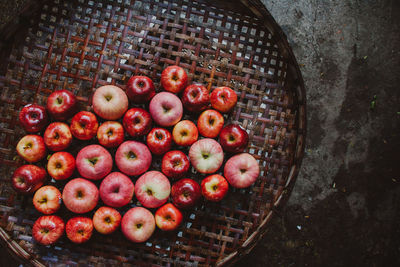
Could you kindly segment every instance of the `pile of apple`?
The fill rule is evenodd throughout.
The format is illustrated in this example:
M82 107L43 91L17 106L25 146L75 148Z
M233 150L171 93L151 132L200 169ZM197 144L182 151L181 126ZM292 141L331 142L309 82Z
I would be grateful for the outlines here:
M221 201L227 193L229 185L238 188L245 188L254 183L259 175L259 166L254 157L247 153L242 153L248 144L248 133L237 125L230 124L224 127L224 117L220 114L230 112L236 104L238 95L229 87L218 87L210 93L204 86L197 84L187 85L187 73L179 66L170 66L161 73L161 84L165 91L156 94L152 80L144 76L132 76L127 83L126 92L116 86L108 85L99 87L92 96L93 113L88 111L79 111L77 99L69 90L54 91L48 98L46 107L30 103L21 109L19 116L20 123L29 134L23 137L17 144L17 152L28 164L20 167L13 173L12 182L15 191L25 194L33 194L33 206L44 215L36 220L31 233L37 242L46 245L53 244L65 233L72 242L81 243L86 241L91 237L94 227L100 234L110 234L120 226L123 234L132 242L144 242L152 235L157 225L162 231L176 230L184 218L180 210L196 206L202 196L209 201ZM63 219L53 214L60 209L61 201L71 213L77 214L64 223ZM135 195L141 205L131 208L121 217L120 208L129 204ZM73 150L77 140L90 141L80 150L75 157L67 149ZM198 179L203 178L201 185L186 176L191 163ZM153 157L161 157L161 172L154 170ZM231 156L226 162L223 171L224 176L216 173L223 165L224 151ZM197 118L197 125L190 120L182 120L184 108L190 118ZM30 164L47 159L46 168ZM87 214L97 207L100 198L102 203L90 219ZM48 174L51 178L51 185L44 185ZM68 178L61 193L54 185L62 186ZM113 155L117 169L113 167ZM49 124L48 113L53 121ZM148 209L157 209L154 214ZM43 137L36 133L43 131ZM129 109L129 99L133 107ZM98 144L93 144L97 137ZM123 140L127 137L134 140ZM116 120L122 119L122 124ZM170 180L174 182L171 188ZM152 128L153 123L158 126Z

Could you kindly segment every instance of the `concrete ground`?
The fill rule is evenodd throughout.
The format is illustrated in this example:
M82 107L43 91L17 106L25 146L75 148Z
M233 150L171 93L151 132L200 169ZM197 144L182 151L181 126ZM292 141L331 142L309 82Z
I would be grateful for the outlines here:
M283 213L274 218L269 232L255 249L236 266L322 266L400 266L400 260L400 151L400 0L262 0L287 35L302 70L307 92L308 112L308 134L306 152L301 171L290 199ZM4 23L24 2L0 0L0 22ZM0 266L12 266L9 256L0 251Z

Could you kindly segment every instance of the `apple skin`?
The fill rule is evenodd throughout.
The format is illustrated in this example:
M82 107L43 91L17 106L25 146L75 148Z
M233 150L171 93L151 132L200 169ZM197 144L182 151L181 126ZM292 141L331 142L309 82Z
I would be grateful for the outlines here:
M38 189L35 193L33 199L33 203L35 208L40 212L47 215L52 214L59 210L59 209L61 205L61 197L62 199L61 193L56 187L48 185L49 186L44 186Z
M56 180L63 180L67 179L71 177L74 171L76 166L75 159L70 153L66 152L55 152L49 159L47 165L47 170L50 176Z
M71 121L70 128L72 135L76 138L80 140L89 140L93 138L96 134L99 125L96 117L93 113L86 111L81 111L74 115L74 116Z
M98 180L103 178L111 172L113 164L113 160L111 155L106 149L99 145L90 145L81 149L78 153L76 159L76 166L79 173L85 178L94 180Z
M235 153L243 152L246 147L247 147L249 140L248 133L244 130L238 125L233 124L229 124L222 129L219 138L220 143L224 150L228 152Z
M69 147L72 141L72 134L68 125L64 123L60 122L54 122L49 125L46 129L44 133L44 141L46 145L47 148L52 151L59 151L64 150Z
M231 111L235 106L237 102L237 95L234 90L228 87L217 87L211 92L210 97L211 106L215 109L222 113L227 113Z
M134 103L139 104L147 103L155 94L155 88L152 80L149 78L145 76L132 76L128 81L126 87L126 92L128 97L130 101Z
M223 162L224 156L222 148L218 142L213 139L206 138L198 141L191 146L189 152L189 158L191 163L196 170L201 173L207 174L216 172L221 166Z
M172 138L171 133L167 130L163 128L153 128L149 133L147 136L147 145L149 149L153 154L158 155L162 155L171 149L172 143Z
M189 146L196 142L198 138L198 130L195 124L192 122L188 120L184 120L179 122L174 126L172 133L172 136L175 143L180 146Z
M156 171L149 171L144 174L136 181L135 188L135 195L138 200L144 207L149 208L156 208L162 205L167 201L170 194L171 185L168 179L165 175L160 172Z
M196 113L200 112L208 108L210 101L210 97L207 88L202 85L197 84L193 84L186 87L182 95L182 101L183 105L187 110L191 112Z
M44 129L48 122L48 116L44 107L36 104L26 104L22 109L19 114L19 121L21 125L27 132L32 133L38 132Z
M176 182L172 185L171 192L172 201L174 205L178 208L187 209L185 208L190 208L196 205L200 199L202 194L201 193L201 187L197 182L192 179L188 178L184 178Z
M99 197L99 193L97 187L91 182L87 180L80 178L75 178L67 183L64 187L62 195L63 202L67 209L75 213L79 213L80 214L88 212L94 209L98 202Z
M150 102L149 109L151 116L155 122L159 125L163 127L167 127L175 125L182 118L183 110L182 102L180 100L177 96L171 93L167 92L162 92L155 95Z
M94 112L100 117L106 120L116 120L122 117L127 110L129 105L128 98L125 92L120 88L116 86L112 85L106 85L100 87L96 89L92 99L92 103Z
M93 224L92 219L91 219L87 217L74 217L70 219L69 219L66 225L66 234L69 240L70 240L74 243L80 244L86 242L91 238L93 231Z
M21 138L16 147L17 153L25 160L30 163L38 162L39 161L43 159L46 155L46 149L44 141L42 137L38 135L27 135L22 138Z
M190 163L187 156L181 151L175 150L167 152L163 157L162 160L162 164L161 168L163 173L168 177L172 179L177 179L183 177L188 172L190 165Z
M48 97L47 102L47 109L51 116L56 120L60 121L64 121L68 119L73 116L77 109L77 100L74 94L67 90L59 90L54 92Z
M12 178L12 185L15 191L24 194L29 194L34 192L41 187L44 183L47 177L46 171L42 168L34 165L23 165L14 171Z
M118 208L127 205L131 200L134 194L134 185L130 178L123 174L119 172L112 172L106 177L104 179L101 184L99 189L100 197L104 203L108 206Z
M259 165L256 159L251 155L247 153L241 153L230 158L226 163L224 169L224 175L228 181L230 185L236 188L245 188L251 186L257 179L259 175L260 171Z
M119 170L127 175L132 176L139 175L147 171L151 164L152 160L152 156L150 151L147 146L139 142L135 141L126 141L120 145L116 152L115 157L116 164Z
M120 225L121 221L121 215L116 209L108 207L103 206L98 209L95 213L93 217L93 223L94 227L97 231L98 232L105 235L110 234L116 231Z
M142 207L134 207L127 211L123 217L121 223L121 229L126 238L133 242L138 243L144 242L148 240L154 232L155 228L155 220L153 214L148 210Z
M224 124L224 119L222 115L217 111L213 110L207 110L203 112L202 112L198 119L197 124L199 132L202 136L209 138L216 138L219 134Z
M172 231L177 229L182 222L183 217L181 211L174 206L173 204L169 203L167 203L158 209L155 214L155 220L156 224L161 230L166 231Z
M178 66L174 65L175 66L170 66L164 69L161 75L161 84L165 91L171 92L176 94L180 92L186 87L188 78L186 71L182 68Z
M103 123L102 123L98 129L97 134L97 138L100 144L105 147L108 148L118 147L124 140L124 131L123 127L119 122L115 121L107 121Z
M151 116L149 112L141 108L130 108L125 114L123 118L123 125L128 134L133 137L137 137L142 136L148 134L151 129L152 121Z
M34 224L32 230L32 235L35 240L40 244L45 245L50 245L56 243L60 239L64 232L65 224L63 220L59 216L52 215L48 216L42 216L37 219Z
M221 201L225 196L227 193L229 188L229 184L228 183L224 177L218 174L214 174L209 176L204 179L203 180L201 184L202 194L207 200L215 202Z

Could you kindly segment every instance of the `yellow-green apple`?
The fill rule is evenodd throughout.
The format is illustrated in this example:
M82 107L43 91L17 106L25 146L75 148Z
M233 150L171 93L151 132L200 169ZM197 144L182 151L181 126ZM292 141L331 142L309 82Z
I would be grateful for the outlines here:
M19 121L22 126L27 132L32 133L38 132L42 130L47 125L48 121L48 117L46 111L44 107L36 104L27 104L27 105L23 107L19 114Z
M39 188L35 193L33 199L33 203L35 208L40 212L47 215L52 214L59 210L59 209L61 205L61 197L62 199L61 193L56 187L49 185Z
M75 163L75 159L70 153L61 151L63 152L57 152L52 155L49 159L47 165L47 170L50 176L56 180L63 180L67 179L71 177L75 169L76 164Z
M171 188L170 183L168 179L165 175L160 172L156 171L149 171L144 174L136 181L135 188L135 193L136 197L143 206L147 208L156 208L164 204L167 200L170 194L170 190Z
M238 188L244 188L248 187L254 183L257 179L259 175L260 170L259 165L256 159L251 155L247 153L241 153L230 158L226 163L224 169L224 175L228 181L231 186Z
M178 93L182 91L185 87L187 83L188 77L186 71L182 68L178 66L174 65L175 66L170 66L164 69L161 75L161 84L166 91L177 94Z
M203 112L202 112L198 119L197 124L199 133L203 136L206 137L210 138L214 138L218 136L224 124L224 119L223 117L218 111L214 110L207 110Z
M183 110L182 103L179 98L175 95L171 93L167 92L162 92L155 95L150 102L149 109L151 116L155 122L161 126L166 127L172 126L176 124L182 118Z
M130 178L123 174L119 172L112 172L102 181L99 189L100 197L105 204L109 206L118 208L127 205L131 200L134 194L134 185Z
M69 127L67 124L60 122L54 122L49 125L46 129L44 133L44 141L48 149L52 151L59 151L64 150L69 147L72 141L72 135Z
M76 112L77 108L77 101L75 95L71 92L67 90L59 90L54 92L48 97L47 102L47 109L52 117L56 120L60 121L64 121L70 118Z
M22 138L21 138L16 147L17 152L22 158L28 162L32 163L37 162L43 159L46 155L46 149L44 141L42 137L38 135L27 135Z
M74 116L71 121L70 128L72 135L76 138L80 140L89 140L93 138L96 134L99 125L96 117L93 113L86 111L81 111L74 115Z
M43 245L50 245L56 243L60 239L64 232L65 224L63 220L59 216L52 215L48 216L42 216L37 219L34 224L32 230L32 235L35 240L39 243Z
M149 133L147 136L147 145L149 149L153 154L157 155L161 155L165 153L171 149L172 143L172 138L171 133L167 130L163 128L153 128Z
M92 103L94 112L100 117L106 120L116 120L122 117L127 110L129 105L128 98L125 92L120 88L116 86L112 85L106 85L100 87L96 89L92 99Z
M111 155L106 149L99 145L90 145L81 149L78 153L76 159L76 166L79 173L85 178L94 180L98 180L103 178L112 171L113 160Z
M228 152L235 153L243 152L246 147L247 147L249 139L248 134L247 132L238 125L234 124L229 124L222 129L219 138L220 143L224 150Z
M182 120L175 125L172 132L172 136L175 143L180 146L189 146L196 142L198 138L198 131L196 125L192 122L188 120Z
M97 204L99 197L99 193L96 185L89 181L81 178L75 178L67 183L64 187L62 195L63 202L67 209L75 213L79 213L80 214L88 212L94 209Z
M156 212L155 215L155 220L156 224L161 230L166 231L172 231L177 229L182 222L183 217L181 211L174 206L173 204L169 203L167 203L159 208Z
M198 172L207 174L216 172L221 166L223 162L224 156L222 148L218 142L213 139L207 138L198 141L193 144L190 148L189 153L189 157L190 161L193 166Z
M123 217L121 223L121 229L126 238L133 242L138 243L144 242L148 240L154 232L155 228L155 220L153 214L148 210L142 207L134 207L127 211Z
M69 219L66 225L66 234L69 240L70 240L74 243L80 244L86 242L91 238L93 231L93 224L92 219L91 219L87 217L74 217L70 219Z
M123 125L128 134L133 137L137 137L142 136L148 134L151 129L152 121L151 117L149 112L144 109L140 108L130 108L125 114L123 118Z
M203 180L201 184L202 194L206 199L215 202L221 201L224 198L228 191L229 186L228 183L224 177L218 174L214 174L209 176L204 179Z
M97 231L98 232L102 234L110 234L116 231L117 229L120 225L121 221L121 216L119 212L115 209L110 207L103 206L98 209L95 213L93 217L93 223L94 227Z
M128 81L126 87L126 92L128 96L128 97L133 103L140 104L147 103L155 94L155 90L154 85L151 79L145 76L132 76Z
M42 168L34 165L23 165L14 171L12 178L12 185L15 191L25 194L29 194L34 192L42 186L45 181L47 177L46 171Z
M177 179L182 177L188 172L190 165L188 158L182 151L176 150L175 150L167 152L163 157L162 160L162 164L161 168L163 173L168 177L172 179Z
M196 113L200 112L208 108L210 101L210 97L207 88L202 85L197 84L193 84L188 86L187 86L183 92L182 97L182 101L183 105L188 111Z
M120 145L124 140L124 131L123 127L119 122L115 121L107 121L103 123L102 123L98 129L97 134L97 138L100 144L105 147L110 148L116 147Z
M182 209L189 208L195 206L201 197L201 188L199 184L195 181L192 179L188 178L184 178L176 182L172 185L171 192L172 201L174 205L178 208L184 208Z
M234 90L228 87L217 87L211 92L210 97L211 106L215 109L223 113L227 113L233 109L237 102L237 95Z
M151 164L152 160L152 156L150 151L147 146L139 142L135 141L126 141L120 145L116 152L115 157L116 164L119 170L128 175L132 176L139 175L147 171Z

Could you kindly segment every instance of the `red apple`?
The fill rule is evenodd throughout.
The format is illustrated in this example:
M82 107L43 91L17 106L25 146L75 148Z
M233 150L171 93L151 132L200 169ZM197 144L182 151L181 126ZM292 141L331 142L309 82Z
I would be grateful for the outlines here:
M224 177L218 174L214 174L209 176L204 179L203 180L201 184L202 194L205 198L211 201L216 202L220 201L224 198L228 191L229 186L228 183Z
M185 89L182 96L182 101L183 105L188 111L196 113L200 112L208 108L210 100L209 93L206 87L203 86L198 84L192 84L185 88Z
M153 128L147 136L147 145L149 149L153 154L157 155L161 155L165 153L171 149L172 144L172 140L171 133L167 130L163 128Z
M140 104L148 102L155 94L155 90L154 85L151 79L145 76L132 76L128 81L127 85L126 86L126 92L130 100L134 103Z
M170 194L170 189L171 187L168 178L164 176L161 172L155 171L149 171L144 174L136 181L135 188L135 193L136 197L143 206L147 208L156 208L164 204L167 200Z
M124 131L123 127L119 122L113 121L107 121L100 125L98 129L97 134L97 138L100 144L105 147L110 148L116 147L120 145L124 140Z
M198 138L198 131L196 125L192 122L188 120L184 120L179 122L174 126L172 133L173 139L176 144L180 146L189 146L196 142Z
M124 127L128 134L132 136L133 137L137 137L142 136L148 134L151 128L152 120L149 112L141 108L130 108L125 114L123 118L123 123Z
M167 92L162 92L155 95L150 102L149 109L151 116L155 122L161 126L166 127L172 126L176 124L182 118L183 110L182 103L179 98L175 95L171 93Z
M59 122L54 122L49 125L46 129L44 135L44 141L48 149L52 151L60 151L65 149L68 148L72 141L72 135L69 127L67 124Z
M126 238L133 242L138 243L144 242L148 240L154 232L155 228L155 220L153 214L148 210L144 208L140 207L134 207L127 211L123 217L121 223L121 229Z
M210 98L211 106L215 109L223 113L227 113L232 110L235 106L237 102L237 95L234 90L228 87L216 87L211 93Z
M46 155L46 150L44 141L42 137L38 135L27 135L22 138L21 138L16 147L17 153L25 160L30 163L37 162L43 159Z
M47 125L48 121L48 117L45 108L42 106L34 104L29 104L25 106L24 106L20 112L19 115L19 121L22 126L27 132L32 133L38 132L42 130Z
M238 188L244 188L248 187L254 183L257 179L259 175L260 170L259 165L256 159L251 155L247 153L241 153L230 158L226 163L224 169L224 175L228 181L231 186Z
M122 117L127 110L129 105L128 98L125 92L120 88L116 86L112 85L105 85L97 88L94 94L92 99L93 107L94 112L100 117L106 120L116 120Z
M235 153L243 152L246 147L247 147L249 139L248 134L245 130L244 130L238 125L231 124L226 126L221 130L221 132L219 138L220 143L224 150L228 152Z
M73 242L79 244L86 242L91 238L93 230L93 223L91 219L87 217L76 217L69 219L66 225L66 234L68 238L69 239Z
M33 199L33 203L35 207L38 211L47 215L52 214L59 210L59 209L61 205L61 193L56 187L48 185L49 186L44 186L38 189L35 193Z
M112 208L103 206L98 209L95 213L93 217L93 223L94 227L99 233L104 234L110 234L116 231L117 229L120 225L121 221L121 217L120 213L116 210Z
M174 205L178 208L184 208L182 209L189 208L195 206L200 199L201 197L201 188L199 184L195 181L191 179L187 178L178 181L172 185L171 192L172 201Z
M112 172L103 180L100 186L100 197L105 204L109 206L118 208L127 205L131 200L134 194L134 185L130 178L123 174L119 172Z
M76 160L76 166L78 171L83 177L88 179L97 180L101 179L111 172L113 164L113 160L111 155L106 149L99 145L90 145L81 149L77 155Z
M70 129L73 136L78 139L81 140L89 140L93 138L96 134L99 125L96 117L93 113L86 111L81 111L74 115L74 116L71 121Z
M177 150L173 150L166 153L162 159L162 164L161 168L163 173L168 177L173 179L177 179L182 177L188 172L190 165L188 158L183 152Z
M183 217L181 212L174 205L170 203L167 203L158 209L155 214L155 220L156 224L161 230L166 231L172 231L177 229L182 222Z
M60 121L64 121L70 118L76 112L77 108L77 101L75 95L71 92L67 90L59 90L54 92L48 97L47 102L47 109L53 118Z
M161 84L165 90L176 94L182 91L185 87L187 83L188 78L187 74L184 69L178 66L170 66L166 68L162 71L161 78Z
M224 119L222 115L217 111L213 110L207 110L203 112L202 112L198 119L197 124L199 132L202 136L210 138L214 138L218 136L224 124Z
M135 141L126 141L120 145L120 146L117 150L115 155L115 159L117 167L124 173L131 176L139 175L147 171L150 166L152 161L152 157L151 153L147 147L147 146L139 142Z
M47 170L50 176L56 180L63 180L67 179L71 177L75 169L76 164L75 163L75 159L70 153L66 152L57 152L52 155L49 159L47 165Z
M193 166L198 172L207 174L216 172L221 166L223 162L224 156L222 148L218 142L213 139L206 138L198 141L192 145L189 151L189 157L190 161Z
M34 165L23 165L14 171L12 178L12 183L13 187L17 192L25 194L33 193L42 186L46 179L47 175L45 169Z
M35 240L39 243L43 245L50 245L56 243L60 239L64 232L65 225L63 220L57 216L52 215L48 216L42 216L37 219L34 224L32 230L32 235Z
M69 210L75 213L79 213L79 214L88 212L94 209L98 202L99 194L97 187L91 182L87 180L80 178L75 178L67 183L64 187L62 195L63 200L64 204L67 208Z

